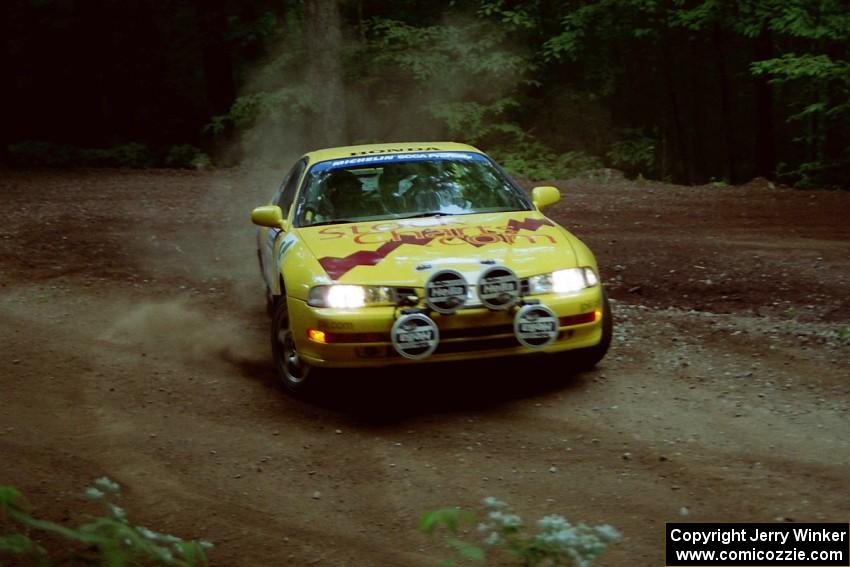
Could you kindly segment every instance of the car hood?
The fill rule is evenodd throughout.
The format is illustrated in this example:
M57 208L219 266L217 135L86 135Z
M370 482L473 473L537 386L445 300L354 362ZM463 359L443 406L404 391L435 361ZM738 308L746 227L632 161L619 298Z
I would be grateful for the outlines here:
M381 221L300 228L296 230L330 280L342 283L391 285L421 287L434 270L449 268L459 271L470 281L477 281L478 275L487 265L498 264L510 267L520 278L576 265L576 256L570 240L576 238L535 210L515 212L432 217L387 221Z

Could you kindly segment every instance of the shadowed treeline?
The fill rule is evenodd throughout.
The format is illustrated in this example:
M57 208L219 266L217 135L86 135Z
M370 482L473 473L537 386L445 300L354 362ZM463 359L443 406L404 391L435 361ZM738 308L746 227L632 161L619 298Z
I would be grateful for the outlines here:
M8 74L2 92L2 158L7 163L30 165L200 165L208 153L216 164L281 161L286 155L325 145L408 139L447 138L473 143L490 151L511 170L532 177L566 177L584 169L608 166L636 175L688 183L745 181L759 175L791 184L846 186L850 168L850 53L850 13L844 0L687 0L683 1L597 0L382 2L375 0L259 0L255 2L182 0L9 0L0 9L1 59Z

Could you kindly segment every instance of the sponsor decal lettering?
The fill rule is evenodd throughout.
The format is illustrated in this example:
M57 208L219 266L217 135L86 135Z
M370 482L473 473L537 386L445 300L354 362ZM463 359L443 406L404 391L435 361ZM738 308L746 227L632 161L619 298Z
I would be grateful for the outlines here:
M433 340L433 333L429 330L422 331L404 332L398 334L399 341L404 343L417 342L425 342Z
M516 284L512 280L507 282L493 283L485 283L482 287L485 294L498 294L508 292L514 292L517 288Z
M435 286L433 290L430 293L431 296L439 297L454 296L464 293L464 288L459 286L443 287L439 287Z
M501 243L512 245L518 242L532 244L540 242L556 244L555 238L549 234L520 234L520 229L533 232L544 226L553 226L552 222L546 219L510 219L505 226L445 227L439 228L403 228L392 226L399 223L389 223L361 224L342 227L326 228L319 230L320 240L334 240L347 237L357 244L381 244L375 251L358 251L343 257L320 257L319 262L330 277L336 280L355 267L376 265L403 244L421 246L429 246L432 242L442 245L471 245L477 247Z
M322 330L354 330L354 324L350 322L329 321L319 320L317 323L318 328Z
M427 151L437 151L440 149L436 147L422 147L420 148L390 148L374 149L358 152L354 152L350 153L351 156L375 154L410 152Z
M548 333L554 330L555 326L553 322L549 321L542 322L526 323L521 323L520 328L523 333Z

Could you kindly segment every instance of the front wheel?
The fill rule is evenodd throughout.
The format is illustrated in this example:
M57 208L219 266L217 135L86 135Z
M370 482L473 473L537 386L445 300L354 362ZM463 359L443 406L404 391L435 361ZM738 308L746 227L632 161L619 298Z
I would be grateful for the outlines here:
M602 336L599 343L594 346L565 352L561 355L566 359L565 362L573 369L580 371L585 371L591 369L604 358L610 347L613 333L613 319L610 304L605 290L603 288L602 293L603 314L602 312Z
M297 394L302 393L308 385L313 374L311 366L299 356L294 339L289 316L286 295L274 296L272 312L271 337L272 352L276 369L282 384L290 393Z

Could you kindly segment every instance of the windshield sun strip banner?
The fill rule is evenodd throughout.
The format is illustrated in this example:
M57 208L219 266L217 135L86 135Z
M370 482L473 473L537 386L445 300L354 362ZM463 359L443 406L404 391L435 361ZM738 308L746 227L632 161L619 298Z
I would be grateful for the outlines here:
M423 161L466 161L489 162L485 155L474 152L446 151L430 151L428 152L416 152L393 154L380 154L336 159L319 162L312 167L311 173L317 173L341 168L366 166L393 163Z

